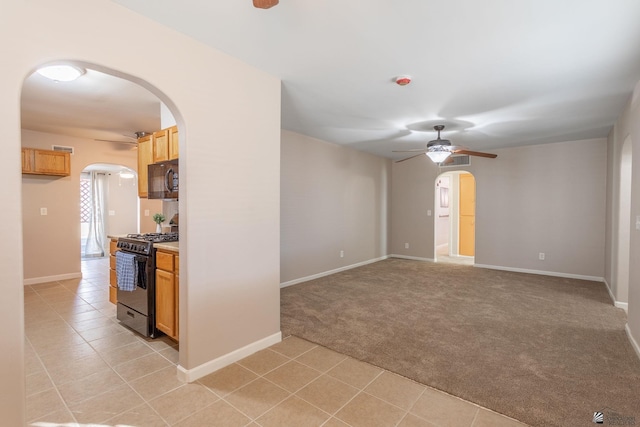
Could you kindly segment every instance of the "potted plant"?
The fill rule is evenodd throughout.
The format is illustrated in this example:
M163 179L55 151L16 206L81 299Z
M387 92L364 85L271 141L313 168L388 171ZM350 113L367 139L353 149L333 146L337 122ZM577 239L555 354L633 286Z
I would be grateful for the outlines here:
M157 224L156 228L156 232L159 233L161 233L162 232L161 225L165 220L165 216L161 213L155 213L153 216L153 221Z

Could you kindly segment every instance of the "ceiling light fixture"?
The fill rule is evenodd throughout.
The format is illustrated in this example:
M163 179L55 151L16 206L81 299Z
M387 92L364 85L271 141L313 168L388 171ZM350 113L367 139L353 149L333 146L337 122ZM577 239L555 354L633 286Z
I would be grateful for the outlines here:
M43 67L37 70L39 74L47 78L56 82L69 82L75 80L85 73L87 71L76 66L68 65L52 65Z
M125 171L120 171L119 174L120 177L124 179L131 179L135 177L134 173Z
M445 161L451 154L451 152L446 150L433 150L435 151L430 151L426 153L425 154L435 163L441 163Z

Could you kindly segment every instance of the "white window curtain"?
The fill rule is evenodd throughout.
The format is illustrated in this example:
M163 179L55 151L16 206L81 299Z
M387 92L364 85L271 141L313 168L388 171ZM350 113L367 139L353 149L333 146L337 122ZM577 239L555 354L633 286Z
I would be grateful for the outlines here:
M106 242L105 223L106 214L105 195L107 184L107 177L105 173L92 171L90 174L91 196L91 207L89 223L89 229L85 249L85 257L101 257L105 256L105 246Z

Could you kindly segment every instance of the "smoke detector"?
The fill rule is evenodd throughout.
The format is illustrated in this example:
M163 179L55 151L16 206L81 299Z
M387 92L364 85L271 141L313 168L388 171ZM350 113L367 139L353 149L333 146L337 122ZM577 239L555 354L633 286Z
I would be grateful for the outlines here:
M408 85L411 81L411 77L409 76L398 76L395 81L397 85L404 86Z

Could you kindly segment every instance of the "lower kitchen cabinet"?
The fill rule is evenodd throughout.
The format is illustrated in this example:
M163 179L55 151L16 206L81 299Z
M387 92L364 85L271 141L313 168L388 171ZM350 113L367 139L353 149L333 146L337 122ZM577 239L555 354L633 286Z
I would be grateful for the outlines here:
M158 249L156 252L156 273L155 277L156 297L156 328L177 341L179 337L178 306L179 308L179 255L173 252Z
M116 260L115 253L118 249L117 248L117 239L110 239L110 267L109 274L110 272L109 301L114 304L117 304L117 287L116 264Z

